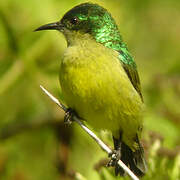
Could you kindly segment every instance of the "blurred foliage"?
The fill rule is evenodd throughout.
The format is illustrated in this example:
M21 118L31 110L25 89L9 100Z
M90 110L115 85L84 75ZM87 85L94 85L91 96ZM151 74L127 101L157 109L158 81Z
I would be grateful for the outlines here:
M0 113L0 179L7 180L48 180L67 179L88 180L123 179L119 177L114 177L112 168L108 169L103 167L107 155L101 151L99 147L75 124L70 127L63 126L63 112L46 97L40 90L39 85L41 84L48 88L56 97L62 99L58 78L58 74L61 55L66 47L66 43L64 38L59 32L48 32L34 33L33 30L43 24L55 21L61 18L65 12L74 6L85 1L81 0L47 0L41 1L33 0L29 1L13 0L1 0L0 7ZM180 63L180 55L179 51L180 45L180 0L148 0L144 1L132 0L110 0L98 1L92 0L108 9L116 20L120 28L121 33L137 63L140 76L147 109L147 111L144 119L145 125L143 137L143 142L146 152L149 169L147 175L142 179L147 180L154 178L154 180L169 179L176 180L180 179ZM104 141L112 146L112 141L108 133L103 132L99 134ZM130 179L126 176L124 179Z

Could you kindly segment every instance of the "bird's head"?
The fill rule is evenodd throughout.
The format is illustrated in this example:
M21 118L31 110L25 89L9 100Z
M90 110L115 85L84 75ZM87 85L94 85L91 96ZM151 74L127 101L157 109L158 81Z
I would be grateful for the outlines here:
M112 39L116 39L120 38L119 32L116 24L114 20L108 11L102 7L96 4L88 3L83 3L73 8L66 13L61 20L57 22L44 25L36 29L35 31L46 30L58 30L64 34L68 42L71 38L75 38L72 36L76 36L77 33L82 35L87 34L88 34L98 42L103 43L103 44L111 40Z

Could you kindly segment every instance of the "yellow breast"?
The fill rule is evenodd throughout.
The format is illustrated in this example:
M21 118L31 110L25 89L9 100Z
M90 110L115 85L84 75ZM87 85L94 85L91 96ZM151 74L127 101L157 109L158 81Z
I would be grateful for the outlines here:
M76 111L78 115L87 121L92 127L99 129L108 129L114 132L119 131L121 128L125 133L124 137L127 144L130 144L129 139L135 135L139 126L141 125L141 117L143 106L141 99L128 78L118 58L118 53L101 45L90 39L86 39L68 47L65 52L61 63L60 74L60 82L65 101L67 105Z

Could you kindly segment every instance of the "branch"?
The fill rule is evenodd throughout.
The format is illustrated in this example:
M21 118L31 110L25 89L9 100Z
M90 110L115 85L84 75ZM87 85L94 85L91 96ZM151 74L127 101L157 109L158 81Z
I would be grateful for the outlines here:
M113 154L113 153L111 149L100 139L89 129L84 125L78 117L74 116L73 115L73 120L78 124L79 124L81 128L85 130L97 143L104 151L108 153L108 155L111 155L111 159ZM58 102L60 101L51 94L42 86L40 84L40 87L47 96L55 103L66 112L67 111L67 107L60 102ZM130 176L132 180L139 180L139 179L125 164L120 160L119 159L118 164L129 176Z

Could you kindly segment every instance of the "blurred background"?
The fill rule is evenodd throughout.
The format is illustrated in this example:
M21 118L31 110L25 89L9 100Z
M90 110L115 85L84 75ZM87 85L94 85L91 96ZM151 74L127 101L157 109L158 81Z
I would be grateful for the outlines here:
M62 34L54 31L36 32L32 31L41 25L59 20L65 12L76 5L87 1L81 0L46 0L42 1L38 0L25 1L17 0L1 0L0 7L0 179L5 180L69 180L73 179L82 180L106 180L121 179L120 177L115 178L114 173L112 168L104 168L104 165L107 161L107 155L97 146L95 142L80 129L75 123L68 127L63 124L63 118L64 114L39 88L40 84L47 88L51 93L60 99L62 98L58 77L61 56L66 46L66 42ZM109 10L119 26L120 31L132 54L138 66L145 101L147 109L144 120L143 142L149 167L149 171L143 179L148 180L153 178L154 180L169 179L176 180L180 179L180 0L148 0L144 1L132 0L92 0ZM106 143L112 146L112 140L110 136L107 132L97 133Z

